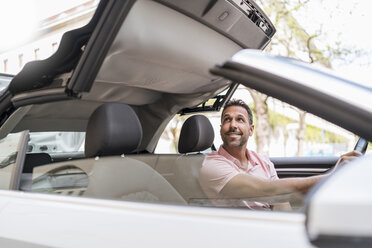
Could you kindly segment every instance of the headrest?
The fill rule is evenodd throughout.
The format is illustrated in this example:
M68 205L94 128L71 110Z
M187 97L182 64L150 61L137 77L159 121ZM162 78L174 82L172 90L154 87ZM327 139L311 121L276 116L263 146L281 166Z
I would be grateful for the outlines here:
M205 116L201 115L195 115L188 118L184 123L181 130L178 147L178 151L181 153L186 153L202 151L209 148L213 145L214 137L214 133L213 128L209 120Z
M85 153L86 157L115 155L119 155L133 152L140 144L142 137L142 128L139 120L133 109L128 105L120 103L106 103L97 108L92 114L89 119L86 132L85 147Z

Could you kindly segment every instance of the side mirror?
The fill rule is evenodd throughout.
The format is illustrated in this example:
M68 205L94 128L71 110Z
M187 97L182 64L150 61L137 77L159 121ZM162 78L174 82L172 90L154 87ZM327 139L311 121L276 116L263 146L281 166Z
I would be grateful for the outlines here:
M308 237L312 243L318 247L372 247L372 156L367 156L351 162L338 170L331 176L315 187L308 195L306 206L306 225Z

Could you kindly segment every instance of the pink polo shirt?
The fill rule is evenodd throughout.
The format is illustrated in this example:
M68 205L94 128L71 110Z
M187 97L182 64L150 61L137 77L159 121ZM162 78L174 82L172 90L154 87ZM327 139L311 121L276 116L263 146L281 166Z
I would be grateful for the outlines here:
M221 146L217 152L213 152L207 155L200 170L199 181L204 192L213 202L216 206L235 207L247 207L251 209L270 209L269 205L265 203L255 202L251 202L244 200L227 199L223 196L220 193L224 186L235 176L239 174L248 174L267 180L274 180L278 179L276 171L272 162L265 156L259 155L253 151L247 149L246 153L248 160L248 167L244 168L238 159L232 156Z

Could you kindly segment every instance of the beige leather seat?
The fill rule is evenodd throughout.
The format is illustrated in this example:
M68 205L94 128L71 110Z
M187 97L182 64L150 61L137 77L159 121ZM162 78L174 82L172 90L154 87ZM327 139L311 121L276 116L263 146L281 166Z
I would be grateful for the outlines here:
M161 175L148 165L143 162L130 158L119 156L123 154L130 153L138 147L142 138L142 128L138 118L132 108L125 104L117 103L106 103L95 110L91 116L88 123L86 134L85 152L87 157L100 157L94 160L93 165L89 172L89 185L84 195L92 197L121 199L125 200L145 202L159 202L164 203L187 204L184 200L178 193ZM88 163L93 161L91 160L80 161L79 164L84 167L81 163Z
M200 152L212 147L213 146L214 134L213 128L208 118L202 115L195 115L188 118L183 125L180 135L178 147L179 152L183 154L183 155L177 157L174 162L174 181L172 184L190 205L211 205L210 202L202 190L199 183L199 171L202 165L205 155Z

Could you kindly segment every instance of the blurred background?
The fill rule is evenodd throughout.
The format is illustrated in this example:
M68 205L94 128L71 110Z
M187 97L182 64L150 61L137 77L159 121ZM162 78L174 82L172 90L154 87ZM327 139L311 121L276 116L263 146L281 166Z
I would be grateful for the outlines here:
M372 88L371 77L372 39L368 32L368 26L372 21L372 16L367 13L372 7L372 1L340 0L256 0L278 30L271 43L266 47L265 51L272 54L291 57L329 68L346 77ZM39 0L2 0L0 4L0 29L2 33L0 45L0 94L10 81L8 75L16 75L28 61L46 59L56 51L63 33L82 26L89 22L99 2L95 0L67 0L61 1ZM357 139L353 134L301 110L250 89L239 87L233 97L242 99L248 103L253 110L256 128L255 136L249 141L249 148L270 156L308 156L339 155L352 149ZM56 132L47 134L41 133L33 133L31 143L35 145L29 149L33 152L45 151L49 152L78 151L82 152L85 133L70 133ZM156 149L157 153L177 153L178 137L182 124L188 117L177 115L169 124L162 136ZM205 113L211 121L215 131L215 144L217 148L222 142L219 135L220 112ZM59 146L55 145L57 139Z

